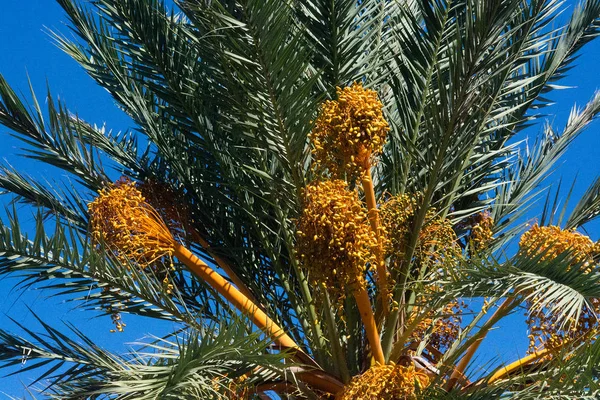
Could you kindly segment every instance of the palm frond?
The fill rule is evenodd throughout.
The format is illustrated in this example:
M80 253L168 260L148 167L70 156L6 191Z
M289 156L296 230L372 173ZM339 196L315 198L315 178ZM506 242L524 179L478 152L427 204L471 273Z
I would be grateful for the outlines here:
M0 166L0 186L4 191L5 194L11 194L16 195L12 202L19 203L28 204L35 207L44 207L47 216L58 216L58 218L83 230L87 230L87 208L85 203L81 200L80 195L75 195L75 188L68 190L66 188L58 190L49 188L50 185L38 182L32 177L22 174L12 167L6 166Z
M247 334L244 324L239 322L220 327L215 324L206 326L201 332L181 335L170 340L158 339L151 343L139 343L143 349L126 357L113 354L99 347L74 326L68 325L64 333L48 325L34 314L44 331L41 335L22 325L17 324L33 341L12 334L5 330L0 330L1 368L11 368L17 365L25 365L20 371L39 369L44 370L34 383L43 383L40 391L50 398L99 398L110 395L120 399L134 399L177 398L184 397L226 399L231 394L229 385L248 372L260 367L261 372L253 376L251 384L279 377L283 371L281 365L282 354L270 354L266 351L268 343L260 339L258 333Z
M335 87L346 85L367 75L376 69L381 61L381 52L385 50L382 41L383 33L391 23L388 18L394 6L393 2L388 3L369 0L360 2L316 0L296 3L296 11L305 36L311 51L311 64L316 71L323 74L319 80L322 88L331 96L335 93Z
M49 90L47 96L47 108L48 120L46 120L33 91L31 93L34 102L34 106L31 112L10 87L4 78L0 75L0 123L14 131L16 137L32 147L25 149L27 157L41 161L70 173L77 178L78 182L91 189L98 189L110 181L104 173L102 163L95 149L83 141L76 135L71 122L72 115L61 101L54 102Z
M556 163L564 153L570 144L577 138L600 111L600 97L597 92L583 109L573 108L566 124L561 133L557 133L550 125L546 125L541 136L537 140L530 150L526 148L526 155L520 157L514 168L507 169L509 184L503 187L498 196L498 200L494 208L494 219L500 222L498 229L505 229L514 221L518 221L520 216L527 210L520 208L529 206L537 196L536 190L541 190L540 186L553 170ZM579 212L584 211L577 207L570 219L576 218ZM571 221L568 227L574 227Z
M470 268L464 271L466 277L457 279L457 290L461 291L460 297L521 297L521 301L531 301L530 312L538 310L546 310L548 314L557 316L557 324L576 324L577 319L584 306L591 307L590 301L600 295L600 287L597 283L597 272L587 273L573 264L572 254L566 252L551 260L542 260L545 253L541 250L541 254L534 257L526 257L521 254L504 263L496 263L488 264L484 262L475 269Z
M30 239L21 231L19 221L15 213L9 213L10 225L0 225L0 275L19 279L15 286L22 290L34 287L45 289L70 301L77 301L85 309L93 310L100 314L109 313L109 309L161 319L183 322L192 326L198 326L196 314L213 307L211 312L205 311L206 315L217 315L215 304L203 304L196 301L188 303L176 291L174 296L169 296L161 283L163 278L150 272L139 271L135 266L124 266L106 256L91 246L83 235L73 228L57 223L52 236L47 235L43 220L43 215L38 213L35 219L35 235Z
M577 228L595 219L600 213L600 178L596 178L586 191L571 213L566 223L566 228Z

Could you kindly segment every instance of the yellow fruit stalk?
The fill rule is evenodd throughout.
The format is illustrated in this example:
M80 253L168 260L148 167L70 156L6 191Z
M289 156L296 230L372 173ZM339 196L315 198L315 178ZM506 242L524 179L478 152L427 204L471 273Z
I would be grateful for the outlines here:
M121 181L109 188L103 189L95 200L89 204L90 226L93 241L104 244L122 261L134 263L143 268L164 257L176 257L195 274L218 292L241 312L246 315L278 345L284 348L300 349L292 338L244 294L187 249L177 242L156 210L146 202L142 194L135 186L135 182Z
M298 222L297 243L297 251L300 263L308 272L309 278L318 285L323 285L334 294L343 294L346 288L350 288L358 306L368 340L375 360L383 364L384 358L379 335L368 294L366 290L365 272L368 265L373 265L377 262L373 250L378 247L376 235L369 226L367 212L360 201L357 192L348 190L345 181L339 180L312 183L305 188L303 213Z
M363 188L370 222L379 244L374 249L379 295L383 305L388 296L388 274L383 257L384 235L380 225L371 169L377 157L381 152L390 128L383 115L383 106L376 92L365 88L358 82L351 86L337 89L337 99L325 102L322 106L313 130L310 135L313 146L313 156L317 170L325 170L334 178L360 178Z

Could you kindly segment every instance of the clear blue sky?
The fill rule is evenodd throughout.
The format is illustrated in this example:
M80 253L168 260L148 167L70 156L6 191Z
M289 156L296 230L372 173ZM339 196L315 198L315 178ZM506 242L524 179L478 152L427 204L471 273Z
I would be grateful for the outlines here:
M116 107L108 92L95 84L78 65L56 47L47 33L49 28L67 33L66 19L60 7L53 0L0 0L0 71L17 92L21 92L30 99L27 77L31 79L35 91L43 107L48 82L54 97L59 97L66 102L71 111L76 113L85 120L100 125L106 123L109 129L124 130L133 125L128 117ZM77 303L63 304L64 299L48 297L53 293L33 290L24 293L11 291L15 281L11 279L0 280L0 290L3 294L0 304L0 325L3 329L16 330L7 315L35 330L39 330L39 326L26 308L28 306L55 327L61 327L63 320L72 322L100 345L116 351L126 351L125 343L130 343L155 330L155 326L148 324L149 320L139 318L133 321L131 317L123 316L128 325L124 333L109 333L113 326L108 316L98 318L95 314L76 309ZM18 156L21 142L9 136L5 128L0 126L0 158L19 170L43 180L65 180L64 173ZM3 377L5 372L0 370L0 399L9 398L1 393L24 396L23 383L29 383L34 375L29 373L11 377ZM23 209L21 215L23 223L31 222L29 210ZM0 197L0 202L6 204L10 197ZM160 326L160 332L164 332L164 326Z
M47 81L55 97L63 99L71 110L85 120L99 125L106 124L108 129L123 130L132 127L131 120L115 107L112 99L105 90L95 85L77 64L55 47L47 33L48 28L66 33L68 29L64 25L65 17L58 6L51 0L0 0L2 7L0 14L0 71L14 88L28 96L27 73L37 94L43 101ZM0 327L7 329L14 328L6 314L34 329L39 328L25 306L29 306L51 324L59 327L61 319L71 321L100 344L114 350L124 350L123 343L131 342L150 332L155 332L158 327L144 319L137 319L134 325L129 317L124 317L129 324L124 334L110 334L111 324L109 317L98 318L73 308L75 304L63 304L61 299L46 297L51 294L34 291L19 293L12 291L13 280L2 280L0 284L0 290L3 294L0 304ZM600 39L586 47L584 52L576 62L577 66L561 84L577 86L573 89L553 92L550 97L558 104L544 111L555 116L549 121L558 128L563 126L573 104L584 105L600 85L599 61L600 57ZM600 124L596 121L573 145L563 160L553 181L563 177L563 186L569 186L577 174L577 183L573 197L577 199L590 182L600 173L598 150L600 146ZM518 315L504 323L512 328L493 332L482 347L489 350L479 355L482 361L496 356L508 360L513 359L517 353L522 354L527 339L522 316ZM18 157L20 142L9 137L6 128L0 127L0 157L21 171L31 174L41 179L58 180L66 178L54 170ZM18 377L0 377L0 392L16 395L24 395L20 380L27 382L31 375ZM593 240L600 239L600 225L594 223L588 230ZM24 222L30 220L25 212L21 217ZM0 201L5 204L9 198L0 197Z

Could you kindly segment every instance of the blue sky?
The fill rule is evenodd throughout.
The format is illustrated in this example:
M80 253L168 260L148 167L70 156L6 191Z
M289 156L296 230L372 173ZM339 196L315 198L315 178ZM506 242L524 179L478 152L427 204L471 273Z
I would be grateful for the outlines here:
M39 98L43 101L48 82L54 96L63 99L71 110L85 120L99 125L106 124L108 129L123 130L133 127L129 118L115 106L107 91L95 85L78 65L55 46L48 34L48 28L66 33L68 29L63 25L66 19L58 5L48 0L1 0L2 8L0 15L0 71L12 86L29 98L28 75ZM0 280L0 290L4 295L0 305L0 327L7 329L14 328L7 315L33 329L38 329L26 306L30 307L55 326L59 326L61 320L71 321L100 344L114 350L125 350L124 343L133 341L148 333L161 329L145 319L137 319L134 325L129 317L124 318L129 324L124 334L110 334L109 330L112 326L109 317L98 318L74 308L76 304L63 304L61 299L46 297L50 294L38 291L18 292L11 290L15 280ZM577 87L573 89L552 92L550 96L557 104L543 111L553 115L548 121L558 128L563 126L574 103L582 107L600 86L600 40L589 44L576 62L577 66L560 84ZM573 198L577 199L589 184L600 172L598 153L600 146L600 124L596 121L572 146L562 161L551 183L562 177L564 186L569 186L576 175L577 177ZM487 351L480 354L481 361L495 356L510 360L512 356L523 352L527 334L520 314L505 322L511 329L493 331L482 347ZM0 126L0 157L21 171L41 179L58 180L66 178L56 171L37 163L18 157L20 142L10 137L6 129ZM18 395L23 393L20 381L28 382L30 374L18 377L0 377L0 392ZM600 227L593 223L588 232L594 240L600 239ZM26 223L31 220L26 210L20 217ZM5 205L9 197L0 197Z
M99 125L106 123L109 129L124 130L132 126L130 119L116 107L108 92L95 84L78 65L56 47L48 34L49 29L69 33L64 24L66 20L61 9L54 1L44 0L0 0L3 10L0 14L0 71L15 89L29 99L28 76L43 108L47 83L55 99L59 97L66 102L71 111L76 113L83 119ZM0 281L0 289L4 295L0 303L0 326L4 329L18 331L7 315L28 327L39 331L39 326L27 308L29 307L54 326L61 328L62 321L72 322L100 345L116 351L127 351L126 345L142 337L147 333L154 332L157 327L140 322L149 320L123 317L128 325L124 333L109 333L113 326L109 317L100 317L76 308L76 303L64 304L61 298L47 297L53 293L31 290L23 293L11 290L16 280L6 279ZM19 157L21 142L9 136L6 128L0 127L0 158L14 167L41 180L64 180L66 176L50 167ZM26 373L18 376L6 377L0 372L0 398L9 398L1 394L25 395L22 382L29 383L33 374ZM20 216L25 224L33 219L27 209L22 209ZM1 203L6 204L9 197L0 197Z

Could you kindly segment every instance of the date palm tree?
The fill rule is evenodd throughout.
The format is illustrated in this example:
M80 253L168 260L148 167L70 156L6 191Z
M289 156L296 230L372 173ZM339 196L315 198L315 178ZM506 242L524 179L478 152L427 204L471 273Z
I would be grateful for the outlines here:
M76 183L46 183L4 165L0 171L0 188L37 210L35 232L24 232L15 213L10 213L0 229L0 275L18 275L21 289L39 285L96 313L112 315L116 330L123 329L121 314L175 322L177 330L140 345L129 355L101 348L75 327L52 327L39 318L41 331L21 325L22 336L0 329L0 363L7 369L20 363L25 350L48 398L156 399L161 398L287 398L384 399L597 398L598 390L600 286L597 282L600 247L579 230L600 214L600 179L592 184L570 213L542 186L559 158L600 111L600 95L596 95L582 108L574 108L562 130L543 123L532 145L523 139L541 119L539 112L584 45L600 33L600 0L583 1L566 20L559 0L182 0L171 3L155 0L57 0L69 18L75 39L55 33L55 41L104 89L135 124L130 131L115 133L78 118L50 94L28 107L0 76L0 123L24 143L26 156L64 170ZM490 330L508 314L526 309L530 343L527 357L477 368L476 355ZM546 196L542 215L530 215L532 203Z

